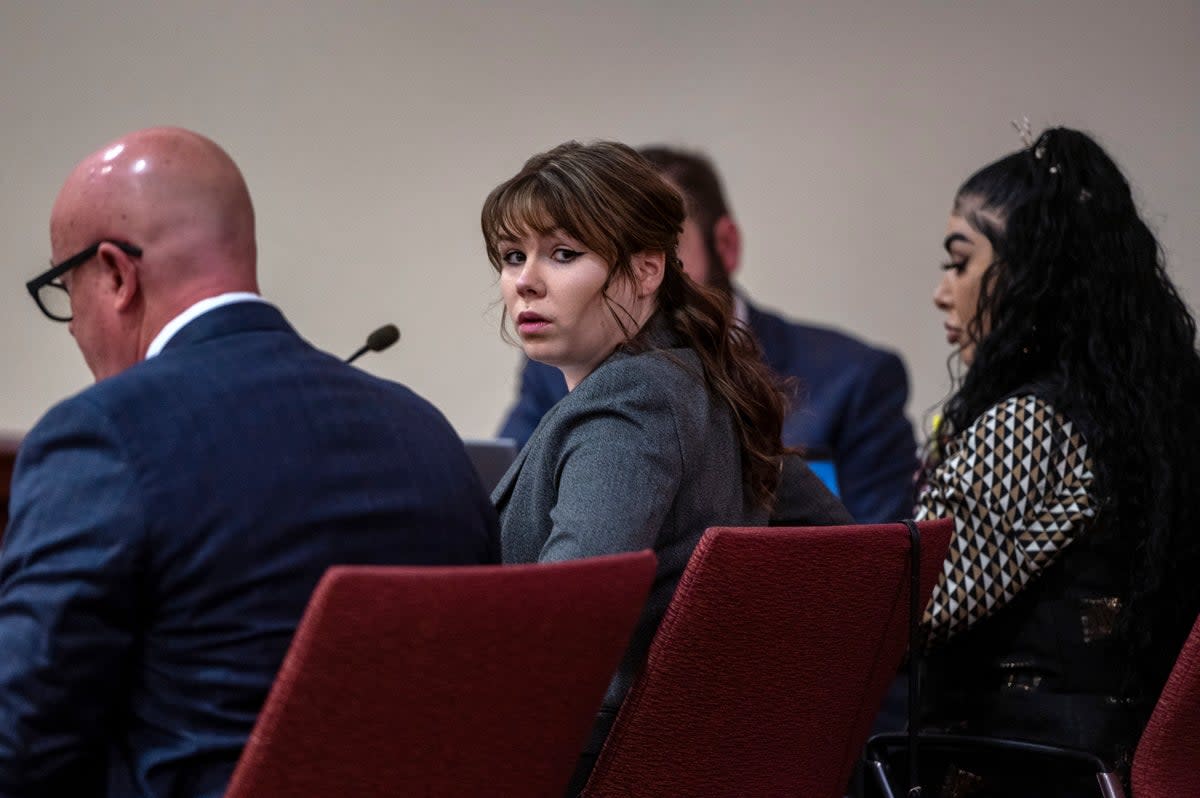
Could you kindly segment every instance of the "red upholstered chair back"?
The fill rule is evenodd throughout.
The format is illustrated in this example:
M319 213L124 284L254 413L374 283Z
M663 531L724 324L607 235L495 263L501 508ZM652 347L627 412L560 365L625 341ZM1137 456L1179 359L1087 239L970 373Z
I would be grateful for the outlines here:
M1177 659L1135 752L1131 776L1134 798L1158 798L1162 796L1200 796L1200 619L1198 617Z
M626 699L583 795L590 797L686 795L842 796L888 684L894 677L908 643L910 535L903 524L819 528L715 528L708 530L694 553L651 648L646 668ZM926 603L949 546L952 521L921 523L921 607Z
M585 742L604 693L642 609L655 568L655 556L648 551L555 564L464 567L332 567L319 583L232 779L227 798L287 798L504 795L561 797Z

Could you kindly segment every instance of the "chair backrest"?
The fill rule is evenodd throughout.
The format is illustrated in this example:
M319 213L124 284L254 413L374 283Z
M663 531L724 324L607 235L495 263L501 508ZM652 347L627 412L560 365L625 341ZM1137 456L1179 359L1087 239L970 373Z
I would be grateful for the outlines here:
M1131 777L1134 798L1157 798L1161 796L1200 796L1200 618L1197 618L1169 676L1140 740L1133 759Z
M705 795L842 796L883 696L907 649L911 536L905 525L890 524L819 528L715 528L708 530L694 553L650 649L646 668L626 699L583 794L591 798L637 795ZM943 565L953 527L950 521L921 522L921 606L925 605Z
M646 551L555 564L453 567L333 567L319 583L231 781L227 798L415 795L428 796L485 795L562 796L605 692L640 614L655 570L655 555Z

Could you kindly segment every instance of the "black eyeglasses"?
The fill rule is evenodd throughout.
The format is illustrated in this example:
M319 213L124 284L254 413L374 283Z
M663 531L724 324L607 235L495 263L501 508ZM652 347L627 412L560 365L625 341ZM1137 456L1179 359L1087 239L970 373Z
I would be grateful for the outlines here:
M68 291L61 278L65 273L89 260L96 255L101 245L107 243L112 244L128 255L139 258L143 251L137 246L119 241L105 239L95 243L51 268L26 283L27 289L41 311L49 318L56 321L67 322L72 320Z

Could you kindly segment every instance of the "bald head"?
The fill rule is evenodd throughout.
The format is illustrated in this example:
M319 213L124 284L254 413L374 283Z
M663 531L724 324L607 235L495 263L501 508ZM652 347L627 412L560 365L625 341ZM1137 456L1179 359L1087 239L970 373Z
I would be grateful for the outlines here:
M140 359L153 336L172 318L201 299L232 291L257 292L254 212L245 182L234 161L214 142L192 131L163 127L138 130L112 142L78 163L60 191L51 215L50 233L55 259L60 259L100 241L123 241L141 249L142 256L129 259L126 276L121 274L122 256L113 248L104 248L89 269L94 277L107 275L117 281L132 279L120 304L120 330L134 333L141 348ZM85 266L72 279L87 288Z
M52 244L61 236L80 243L115 238L139 245L156 268L146 270L176 283L199 279L234 281L242 288L253 279L255 263L254 214L246 184L234 162L217 144L198 134L178 128L149 128L126 135L85 158L73 171L58 196L51 219Z

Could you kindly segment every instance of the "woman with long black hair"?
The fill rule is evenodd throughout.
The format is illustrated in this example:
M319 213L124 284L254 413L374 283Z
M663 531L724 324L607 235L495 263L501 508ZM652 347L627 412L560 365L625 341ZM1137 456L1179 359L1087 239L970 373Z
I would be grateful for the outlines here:
M1025 147L981 169L958 190L945 239L948 260L933 299L944 315L947 337L967 370L946 405L920 480L918 517L953 516L957 533L925 617L932 645L924 711L926 728L1019 738L1092 750L1125 764L1200 605L1200 371L1195 322L1165 270L1160 245L1136 209L1128 183L1114 162L1089 135L1066 128L1052 128Z

